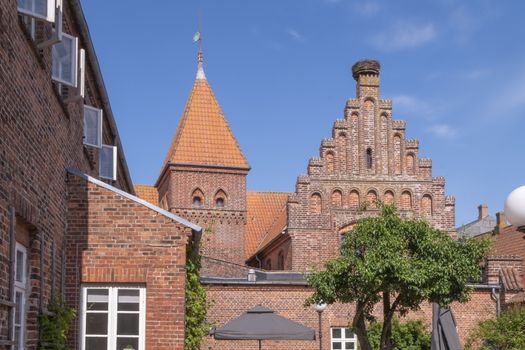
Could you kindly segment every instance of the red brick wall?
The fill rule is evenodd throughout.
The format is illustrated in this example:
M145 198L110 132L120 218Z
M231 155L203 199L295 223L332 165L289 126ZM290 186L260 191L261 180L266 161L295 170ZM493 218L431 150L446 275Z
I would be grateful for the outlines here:
M199 225L205 229L202 240L201 249L202 255L240 265L244 265L245 260L244 247L244 236L246 220L246 171L219 168L172 166L169 173L162 180L159 185L159 197L167 196L170 211L187 219ZM192 207L192 194L197 188L205 195L201 208ZM225 203L223 208L217 208L215 204L215 194L222 189L226 195ZM201 272L205 275L213 275L213 270L208 271L206 264Z
M42 308L46 309L52 290L56 294L60 293L62 244L66 231L66 168L73 167L98 178L98 154L96 150L87 150L83 145L83 126L82 101L65 104L57 94L51 79L51 47L39 51L19 23L16 0L0 1L0 243L0 299L8 299L9 208L15 208L17 223L24 223L30 228L28 244L31 274L27 292L27 349L35 349L38 341L37 317L40 307L40 295L42 295ZM103 108L101 94L95 82L93 63L87 57L86 88L86 103ZM80 28L72 12L71 1L64 1L64 31L80 37ZM0 304L0 341L7 338L8 307ZM118 170L119 178L113 185L128 191L130 185L124 179L124 168L121 162ZM114 143L116 135L110 130L107 118L105 118L104 143ZM40 290L40 258L42 254L44 262L43 276L45 289ZM85 49L86 43L80 39L80 47ZM55 274L50 270L53 260L55 265Z
M312 294L312 290L304 286L254 285L208 285L208 297L212 305L208 313L208 320L219 326L223 325L258 304L269 307L281 315L315 330L317 335L318 325L318 316L313 307L304 308L303 304L305 299ZM471 297L471 301L465 304L453 303L452 308L458 324L458 329L462 342L480 320L495 317L496 306L490 297L490 290L476 290ZM327 307L323 314L323 349L330 349L330 327L344 326L348 325L352 318L354 310L353 305L334 304ZM257 341L216 341L209 336L202 347L203 349L230 350L243 350L258 349ZM263 341L263 349L294 349L314 350L319 348L318 341ZM409 314L408 319L421 319L430 329L432 312L431 305L424 305L420 311ZM377 304L376 313L380 315L381 305Z
M91 283L117 284L124 283L144 284L146 288L146 349L184 349L185 259L187 235L192 233L187 228L148 208L104 188L99 187L71 174L69 181L68 232L66 266L66 296L68 304L74 307L79 307L80 284ZM78 321L74 321L70 342L73 348L78 340Z

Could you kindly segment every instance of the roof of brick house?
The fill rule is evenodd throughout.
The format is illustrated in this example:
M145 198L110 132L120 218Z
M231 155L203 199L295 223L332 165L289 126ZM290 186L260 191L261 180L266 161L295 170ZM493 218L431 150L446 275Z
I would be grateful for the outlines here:
M158 206L159 204L159 197L158 192L156 187L148 185L134 185L134 188L137 196L142 199L154 205Z
M199 54L199 68L197 76L175 135L173 139L164 162L164 166L169 162L177 164L206 165L250 169L249 164L232 132L216 98L204 74L202 67L202 56Z
M274 238L275 232L280 233L286 224L287 218L286 204L290 193L284 192L247 192L247 221L245 235L245 257L249 258L261 248L263 243L270 237Z

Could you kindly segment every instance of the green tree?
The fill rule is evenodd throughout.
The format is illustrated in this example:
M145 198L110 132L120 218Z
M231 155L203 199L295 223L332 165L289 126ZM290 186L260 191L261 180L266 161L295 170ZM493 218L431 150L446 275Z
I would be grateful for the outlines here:
M186 280L185 305L185 350L199 350L202 338L208 334L211 328L206 318L208 305L206 295L206 291L200 282L200 277L199 273L201 266L201 258L199 254L199 240L193 240L188 246L186 270L187 279Z
M304 304L309 305L323 301L327 303L355 303L355 313L351 322L351 326L358 338L362 350L372 350L367 334L367 321L374 321L373 311L376 304L383 302L383 323L379 350L392 350L392 319L396 312L403 315L412 310L417 310L423 302L436 302L442 305L447 305L454 301L467 302L470 289L467 284L472 281L478 281L481 273L479 264L488 249L488 241L479 241L464 239L456 241L443 232L433 228L427 222L420 220L404 220L399 216L395 207L379 203L381 215L359 220L351 231L345 235L342 245L341 256L326 263L324 271L313 272L307 279L316 292Z
M48 313L42 314L38 316L41 329L42 338L38 348L41 350L64 350L68 349L67 342L67 337L68 331L76 315L76 310L66 305L61 297L55 297L48 306Z
M431 334L426 328L422 321L418 320L418 321L411 320L403 323L400 322L398 318L394 317L392 323L392 341L394 350L430 350L431 338ZM379 348L381 340L382 326L379 322L373 322L369 325L368 332L368 337L371 345L374 350L380 349Z
M482 350L516 350L525 349L525 306L513 307L508 310L495 319L481 321L475 331L470 335L466 345L466 349L478 348Z

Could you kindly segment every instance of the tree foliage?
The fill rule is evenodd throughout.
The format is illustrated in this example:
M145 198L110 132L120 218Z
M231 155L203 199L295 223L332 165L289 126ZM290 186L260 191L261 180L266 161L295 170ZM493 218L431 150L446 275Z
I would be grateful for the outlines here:
M61 298L55 297L50 303L48 307L49 313L42 314L38 316L42 336L39 349L44 350L64 350L68 349L67 342L67 336L69 328L76 315L76 310L66 305Z
M201 265L201 258L198 250L198 242L192 242L188 247L186 272L187 278L186 282L185 311L185 350L196 350L200 349L200 345L204 336L208 334L211 328L206 319L208 306L206 295L206 291L200 282L200 278L199 273Z
M316 292L306 301L306 306L322 301L328 303L340 302L345 303L355 303L356 311L352 321L352 327L357 335L362 350L372 350L367 334L367 321L374 321L373 309L378 302L383 302L383 324L381 336L380 349L392 349L392 318L396 312L404 316L408 311L418 309L422 302L436 302L442 305L447 305L454 301L467 302L470 289L467 284L472 281L478 281L481 273L479 265L488 248L488 242L465 239L456 241L443 232L433 228L427 222L420 220L403 220L394 206L380 204L381 216L360 219L351 231L345 235L341 249L341 256L326 263L324 271L314 272L307 279Z
M514 350L525 349L525 304L520 307L513 307L508 310L495 319L481 321L475 331L470 335L466 345L466 349L495 350Z
M402 323L400 322L398 318L394 317L392 323L392 341L394 350L430 350L431 334L426 328L422 321L416 321L412 320ZM369 325L368 334L369 340L372 347L375 350L380 349L382 327L381 323L373 322Z

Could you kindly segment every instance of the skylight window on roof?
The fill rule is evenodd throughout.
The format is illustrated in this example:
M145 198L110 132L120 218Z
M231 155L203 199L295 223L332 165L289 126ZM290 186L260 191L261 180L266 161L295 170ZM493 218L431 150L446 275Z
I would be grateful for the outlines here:
M32 17L45 20L49 22L55 22L55 0L18 0L17 3L18 10L19 12Z
M52 47L52 78L56 81L70 86L77 87L78 61L78 38L72 36L64 33L62 35L62 41Z
M102 147L102 123L103 111L100 109L85 105L84 106L84 145L100 148Z
M103 144L99 152L100 156L99 163L99 171L100 177L105 179L116 180L117 172L117 147Z

